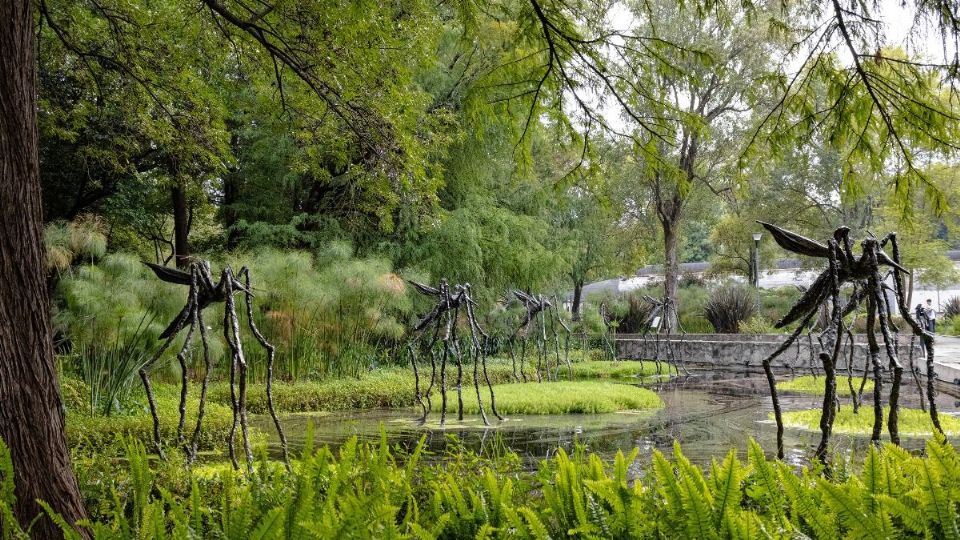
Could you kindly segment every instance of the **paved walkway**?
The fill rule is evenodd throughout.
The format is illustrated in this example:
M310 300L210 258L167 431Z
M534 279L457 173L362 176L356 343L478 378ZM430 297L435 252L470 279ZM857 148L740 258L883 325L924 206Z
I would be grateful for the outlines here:
M938 380L956 384L960 384L960 338L956 337L937 335L935 341L935 363Z

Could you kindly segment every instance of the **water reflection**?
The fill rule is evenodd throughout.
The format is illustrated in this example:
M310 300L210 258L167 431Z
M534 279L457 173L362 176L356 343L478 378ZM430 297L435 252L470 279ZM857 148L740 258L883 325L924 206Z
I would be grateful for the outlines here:
M685 455L695 462L706 463L735 447L744 453L749 438L753 437L769 452L775 448L776 425L767 418L772 410L763 373L722 373L702 372L665 381L648 382L641 385L657 392L666 406L656 411L616 413L596 415L552 415L512 417L493 428L484 428L479 416L469 416L462 422L450 421L442 431L435 422L422 426L415 424L415 410L371 410L321 414L302 414L285 416L284 421L292 452L302 447L308 421L314 423L316 443L337 446L351 436L378 441L383 430L391 444L411 449L424 436L433 459L443 459L444 454L466 448L479 452L496 453L508 448L518 453L532 466L539 459L551 457L559 447L571 451L578 442L589 450L608 457L639 446L641 462L646 462L655 448L671 456L675 440L681 444ZM786 461L799 465L807 463L819 439L819 433L787 428L785 435ZM869 437L835 434L832 438L834 450L858 457L869 447ZM784 411L820 407L822 397L785 393L781 398ZM946 414L957 410L957 396L941 392L937 403ZM904 407L919 407L919 397L911 394L912 388L904 384L902 402ZM904 438L903 446L917 451L923 447L923 439Z

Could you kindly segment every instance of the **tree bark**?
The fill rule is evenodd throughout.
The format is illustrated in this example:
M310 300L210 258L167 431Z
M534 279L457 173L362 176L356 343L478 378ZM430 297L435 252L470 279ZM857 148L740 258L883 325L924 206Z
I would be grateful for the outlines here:
M678 327L677 315L679 307L677 301L677 293L679 277L678 247L679 233L679 222L675 220L661 220L663 230L665 254L664 265L664 297L667 302L664 312L663 329L668 333L674 333Z
M222 213L223 225L227 233L227 250L233 250L238 246L240 237L235 227L238 220L237 210L234 205L238 202L240 187L239 185L240 181L238 171L231 171L223 178L223 204L221 208Z
M42 208L38 158L38 137L36 121L36 59L32 4L29 0L8 0L0 3L0 284L0 378L0 434L10 449L13 463L16 500L13 512L24 527L42 512L37 500L44 500L69 523L86 518L87 514L72 468L66 442L64 417L54 360L42 236ZM42 518L33 525L31 534L39 538L63 537L51 519Z
M583 281L574 281L574 289L571 310L571 321L580 321L582 315L580 315L582 299Z
M174 249L176 266L181 269L185 269L189 267L189 260L190 252L188 240L189 230L190 224L189 209L184 188L180 185L177 185L171 189L174 224Z

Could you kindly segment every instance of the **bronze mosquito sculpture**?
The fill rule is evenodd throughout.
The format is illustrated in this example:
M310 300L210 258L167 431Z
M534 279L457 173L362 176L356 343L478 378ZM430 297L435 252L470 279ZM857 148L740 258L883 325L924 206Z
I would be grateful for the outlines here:
M483 376L489 390L491 411L500 420L504 420L496 409L495 396L487 371L486 361L489 336L482 328L476 318L473 309L476 304L472 298L470 284L458 284L451 288L446 280L442 279L437 288L413 281L409 281L419 292L434 299L436 303L433 309L417 322L413 329L413 336L407 347L415 377L415 398L422 408L421 425L432 410L431 395L437 373L437 340L442 341L440 356L441 427L445 426L447 405L447 364L452 358L457 368L456 388L458 403L458 420L463 420L463 403L462 390L463 374L462 353L458 336L458 323L460 314L464 313L469 332L468 354L473 358L473 382L477 397L479 412L485 425L490 425L483 404L479 380L479 367L482 366ZM429 355L431 363L431 374L426 392L422 392L416 354L417 344ZM425 336L431 329L432 333L425 343Z
M246 405L247 389L247 364L240 338L240 324L234 299L235 293L242 293L245 299L247 323L256 340L267 352L266 379L267 405L280 439L285 463L289 466L286 438L274 408L272 396L273 367L275 348L263 335L255 324L249 270L243 266L235 276L230 266L223 266L219 281L214 282L208 261L190 263L189 272L145 262L162 281L189 286L188 302L159 337L165 340L158 352L138 371L146 392L153 421L153 437L158 453L164 457L160 432L160 422L149 376L150 370L183 329L188 328L185 340L177 355L181 370L181 386L177 443L182 445L190 463L196 459L204 412L209 379L213 366L208 344L207 331L203 318L203 310L213 303L224 302L223 332L231 358L230 373L231 403L233 422L228 441L230 456L235 468L239 468L234 447L236 432L240 428L248 473L252 471L253 457L249 441ZM188 379L186 358L192 345L194 333L198 328L203 349L205 370L201 386L197 421L190 443L186 444L184 435Z
M903 276L910 273L900 264L900 255L895 232L878 239L871 235L861 241L861 254L855 257L847 226L838 228L826 245L768 223L758 222L766 228L782 248L793 253L828 259L828 265L790 310L775 326L781 328L799 320L799 326L782 345L763 361L763 367L769 384L777 427L777 451L780 458L784 457L782 416L771 362L791 345L809 324L822 305L831 300L830 326L827 330L829 345L819 355L825 374L825 393L820 424L821 440L816 452L818 459L824 461L836 411L836 366L842 352L842 343L845 331L843 318L865 300L867 309L867 334L868 356L873 369L874 387L874 423L872 441L879 442L883 426L882 391L882 367L875 328L879 326L892 376L889 404L888 428L892 442L899 445L898 419L900 386L903 368L898 357L896 340L891 336L892 320L891 306L884 291L891 290L881 273L881 267L889 268L893 278L893 290L900 315L923 344L926 355L927 379L927 397L932 423L942 433L935 404L933 335L924 330L911 314L905 298ZM845 305L841 306L840 287L851 282L853 289ZM846 333L850 341L852 362L853 333L847 328ZM892 247L892 258L882 250L888 243Z
M558 380L561 364L558 325L565 331L565 363L572 380L572 367L569 360L569 341L572 331L560 317L558 308L543 294L534 295L517 289L512 292L513 296L524 305L525 312L519 324L509 339L509 345L513 368L513 376L515 380L527 382L526 374L524 368L528 341L532 331L534 335L534 343L537 360L535 373L538 383L545 379ZM549 348L548 325L552 335L556 357L555 370L551 378L549 363ZM519 374L517 368L515 348L518 336L521 343Z

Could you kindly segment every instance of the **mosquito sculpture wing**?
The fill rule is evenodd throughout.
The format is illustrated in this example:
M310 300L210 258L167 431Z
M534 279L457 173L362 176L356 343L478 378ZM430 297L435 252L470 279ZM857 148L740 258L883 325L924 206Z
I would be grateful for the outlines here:
M523 291L518 289L514 289L513 293L515 297L526 304L536 303L536 299L530 295Z
M824 272L819 276L794 305L788 313L775 324L775 328L781 328L805 316L815 309L824 301L831 290L831 276L829 272Z
M422 294L429 296L439 297L441 295L441 291L435 288L412 280L407 281L418 290Z
M777 243L785 250L803 255L824 258L828 258L830 253L829 248L825 245L788 230L783 229L774 225L760 221L757 221L769 231Z
M151 269L157 277L163 281L176 284L187 285L187 286L191 285L191 273L177 269L155 264L144 261L142 262Z

